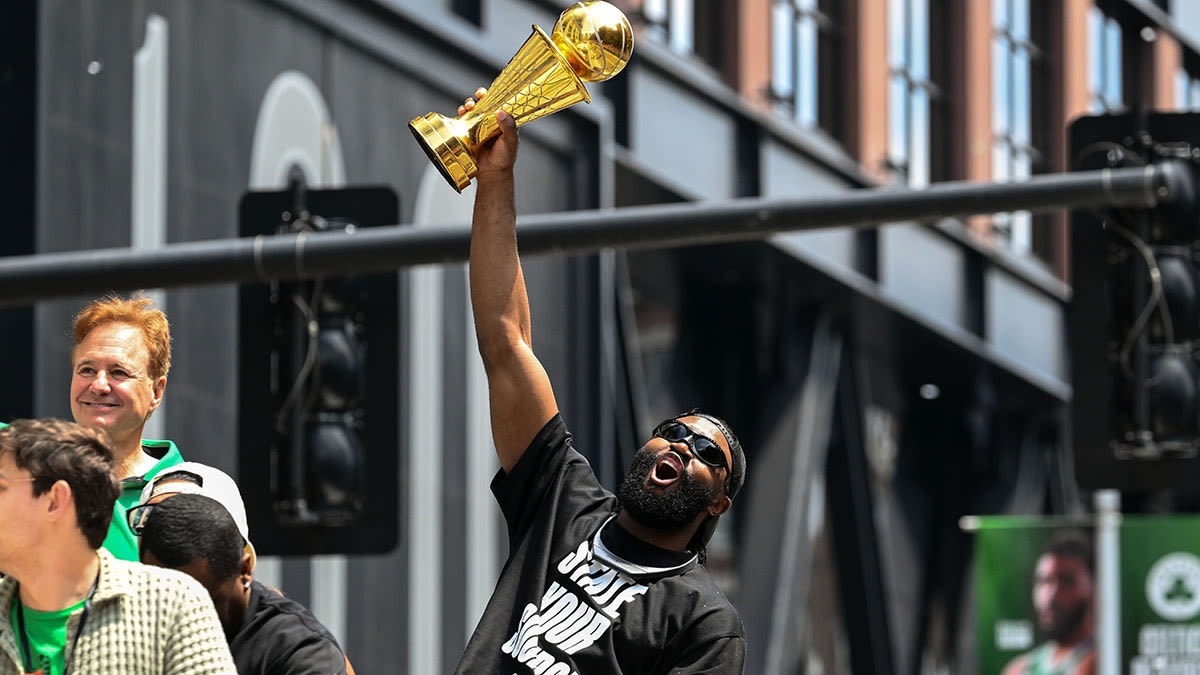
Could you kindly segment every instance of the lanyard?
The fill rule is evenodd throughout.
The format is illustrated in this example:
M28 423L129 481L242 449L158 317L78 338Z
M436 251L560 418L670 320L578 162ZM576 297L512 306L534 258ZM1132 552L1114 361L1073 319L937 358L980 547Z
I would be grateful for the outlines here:
M82 633L92 605L92 599L97 588L99 577L99 570L84 601L84 606L75 636L72 641L70 659L73 660L79 638ZM23 614L23 608L18 595L17 600L17 617L20 630L23 655L25 660L24 669L26 673L32 672L33 661L26 630ZM65 661L64 666L64 672L69 670L70 661Z

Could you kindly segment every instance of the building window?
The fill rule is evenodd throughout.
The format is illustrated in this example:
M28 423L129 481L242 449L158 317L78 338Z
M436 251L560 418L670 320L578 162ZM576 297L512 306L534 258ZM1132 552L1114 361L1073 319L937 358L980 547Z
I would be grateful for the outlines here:
M1181 68L1177 71L1175 88L1176 98L1175 104L1177 109L1181 110L1200 111L1200 75L1194 74L1185 68Z
M641 10L642 15L647 25L647 34L650 38L666 44L676 51L687 53L692 51L694 46L694 0L644 0Z
M1122 72L1122 32L1119 22L1094 5L1089 11L1088 26L1088 72L1089 106L1091 112L1096 113L1122 111L1124 107Z
M945 59L930 59L935 51L934 40L944 40L948 34L946 26L936 24L940 17L948 16L942 0L889 0L888 32L889 78L888 114L889 132L888 164L897 182L914 187L924 186L930 182L948 179L946 137L949 132L948 110L944 86L947 74L931 69L931 63L941 63Z
M844 34L842 19L842 0L775 0L772 9L772 74L770 95L780 113L790 116L805 128L820 128L837 140L844 139L844 125L841 90L842 39Z
M646 27L645 35L649 38L667 45L676 52L693 56L714 70L716 74L728 82L732 82L736 74L733 57L728 52L731 20L736 16L736 4L727 0L644 0L639 15Z
M1040 45L1044 40L1046 24L1041 12L1031 12L1031 2L1041 9L1043 3L1033 0L993 0L993 31L992 50L993 90L992 124L993 128L992 161L993 181L1026 180L1045 165L1044 151L1036 141L1045 133L1045 124L1035 124L1035 112L1040 113L1047 107L1042 99L1046 82L1044 53ZM1028 211L996 215L992 220L997 236L1016 252L1027 253L1031 251L1033 239L1033 217Z

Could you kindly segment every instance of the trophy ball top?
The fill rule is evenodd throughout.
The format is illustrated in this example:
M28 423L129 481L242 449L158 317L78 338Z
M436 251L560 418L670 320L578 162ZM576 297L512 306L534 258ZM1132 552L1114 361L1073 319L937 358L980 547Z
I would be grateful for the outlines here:
M599 82L611 78L623 69L631 56L634 40L633 32L629 21L621 11L610 3L598 0L574 3L562 12L552 31L552 40L570 63L580 79L589 82Z

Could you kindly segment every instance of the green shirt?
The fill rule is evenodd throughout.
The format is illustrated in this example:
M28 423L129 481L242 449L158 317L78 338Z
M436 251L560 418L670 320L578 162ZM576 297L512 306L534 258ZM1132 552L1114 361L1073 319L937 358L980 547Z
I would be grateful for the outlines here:
M21 623L18 619L18 608L20 604L19 598L11 604L10 617L21 659L25 660L24 642L28 643L32 663L25 663L28 672L39 672L43 675L62 675L65 670L65 649L67 634L67 623L71 613L83 607L85 603L81 601L75 605L59 611L43 612L21 607L25 631L23 640L21 634Z
M102 547L119 559L135 562L139 562L138 539L129 526L126 515L127 511L139 504L142 490L145 485L165 469L183 462L183 457L174 443L168 440L142 440L143 451L160 459L144 476L127 478L121 481L122 490L114 507L114 515Z

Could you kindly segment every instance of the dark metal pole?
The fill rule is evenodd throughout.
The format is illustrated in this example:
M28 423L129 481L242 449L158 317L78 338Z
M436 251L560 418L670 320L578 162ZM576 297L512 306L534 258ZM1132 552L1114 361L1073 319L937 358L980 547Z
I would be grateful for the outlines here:
M917 190L865 189L806 199L750 199L536 215L519 219L518 231L522 254L580 254L611 247L648 248L760 239L781 232L840 227L869 227L884 223L1026 210L1035 212L1074 207L1150 207L1192 195L1192 170L1178 161L1139 167L1044 175L1020 183L948 182ZM365 228L353 233L309 233L178 243L151 250L103 249L0 258L0 306L19 305L50 298L157 287L173 287L218 283L308 279L352 272L379 271L423 264L461 262L468 258L470 227L466 225L431 228L393 227Z

